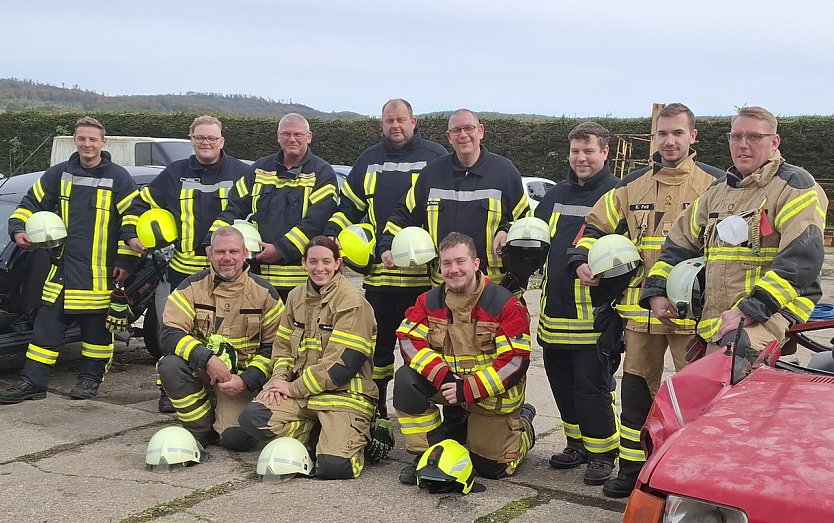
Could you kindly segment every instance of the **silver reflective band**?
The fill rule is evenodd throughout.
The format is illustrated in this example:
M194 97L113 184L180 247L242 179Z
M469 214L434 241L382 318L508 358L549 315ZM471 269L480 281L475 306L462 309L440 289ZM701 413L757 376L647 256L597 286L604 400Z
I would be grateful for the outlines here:
M466 201L474 201L488 199L500 200L502 195L502 191L497 189L484 189L472 191L458 191L447 189L430 188L428 198L440 199L465 202Z
M588 206L574 205L567 205L560 203L555 203L552 212L555 213L560 213L563 215L579 217L584 217L591 211L592 207Z
M62 175L62 181L67 181L74 185L93 187L102 187L113 188L113 179L109 178L101 178L86 176L77 176L65 171Z
M420 162L404 163L386 162L382 164L371 164L367 166L366 173L379 173L385 171L410 172L422 169L428 163L424 161L418 161Z
M229 189L233 186L233 181L222 181L214 184L208 185L203 184L195 180L187 179L181 179L183 189L191 189L206 193L212 193L217 191L220 189Z

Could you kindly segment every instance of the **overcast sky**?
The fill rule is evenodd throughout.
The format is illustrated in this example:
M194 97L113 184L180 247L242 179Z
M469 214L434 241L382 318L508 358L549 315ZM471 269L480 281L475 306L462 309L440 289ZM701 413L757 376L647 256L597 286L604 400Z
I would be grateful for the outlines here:
M576 116L648 116L653 102L682 101L698 115L728 115L741 105L762 105L779 115L834 114L834 2L803 0L595 1L519 0L506 2L429 0L406 2L375 0L302 0L294 2L259 0L159 0L84 2L60 0L0 2L0 77L24 78L55 85L77 86L110 95L200 92L238 93L300 103L325 111L351 111L378 116L382 102L391 97L406 97L419 113L468 107L476 111Z

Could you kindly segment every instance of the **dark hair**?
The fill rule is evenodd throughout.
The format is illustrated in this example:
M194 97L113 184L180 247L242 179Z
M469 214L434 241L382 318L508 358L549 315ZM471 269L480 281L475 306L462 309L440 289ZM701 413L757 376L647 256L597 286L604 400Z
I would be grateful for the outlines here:
M413 109L410 103L406 100L402 98L395 98L389 100L383 105L382 109L382 113L384 113L386 109L390 106L400 105L401 104L405 106L409 114L409 116L414 117Z
M440 243L437 250L442 253L446 249L454 247L461 244L467 247L470 255L473 259L477 257L477 253L474 241L470 236L459 232L450 232Z
M681 103L670 103L663 108L658 114L658 118L663 117L673 117L683 113L686 114L690 130L695 129L695 117L692 111L685 105Z
M598 141L600 149L603 149L609 145L610 133L605 127L595 122L589 121L578 124L568 135L568 140L583 140L590 141L592 137L596 137Z
M320 235L311 239L304 248L302 259L306 259L310 249L315 246L320 246L329 249L333 254L334 260L341 258L338 245L334 240L326 236Z

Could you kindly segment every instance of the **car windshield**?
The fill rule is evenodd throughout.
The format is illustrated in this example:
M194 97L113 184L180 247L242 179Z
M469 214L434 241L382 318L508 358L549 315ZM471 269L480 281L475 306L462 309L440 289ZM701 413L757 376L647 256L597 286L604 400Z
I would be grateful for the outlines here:
M14 211L17 205L6 201L0 201L0 253L10 241L8 233L8 219Z
M193 148L189 142L159 142L159 146L163 149L168 156L171 162L188 158L193 154Z

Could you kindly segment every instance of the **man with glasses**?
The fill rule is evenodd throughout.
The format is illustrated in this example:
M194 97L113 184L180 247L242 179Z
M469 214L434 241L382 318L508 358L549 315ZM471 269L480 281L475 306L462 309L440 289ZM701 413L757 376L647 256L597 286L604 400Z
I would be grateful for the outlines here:
M617 476L606 481L603 486L604 495L611 497L627 497L633 489L646 456L640 444L639 434L660 384L667 346L671 351L677 371L686 364L686 347L693 337L695 325L692 320L661 321L638 303L646 272L657 259L664 240L677 216L697 199L724 172L695 160L695 153L691 148L697 137L694 115L688 107L678 102L666 106L657 116L655 138L658 151L653 157L653 164L630 173L598 201L587 215L584 235L568 254L568 263L583 284L593 286L601 285L600 277L593 277L587 262L588 249L602 236L613 233L627 235L636 245L642 257L644 266L631 280L615 309L626 323L624 332L625 354L621 386L622 408L619 442L619 471Z
M381 237L387 220L427 163L448 153L441 145L422 137L410 103L403 99L393 99L386 102L382 109L382 141L366 149L357 159L342 188L342 197L337 211L330 219L324 231L325 235L336 237L347 226L361 222L365 216L373 227L377 238ZM374 309L378 329L374 354L373 378L379 390L378 410L381 417L388 418L386 402L388 384L394 374L394 350L396 342L396 330L404 317L406 309L415 303L417 297L432 286L425 268L387 268L376 259L364 279L365 297Z
M828 201L823 191L807 171L784 160L779 151L781 139L777 132L777 121L773 114L761 107L741 107L732 121L728 141L734 165L727 172L726 179L712 185L694 204L687 208L673 226L666 240L660 257L649 273L640 303L651 307L652 312L665 323L674 317L674 307L666 297L666 280L672 267L680 261L700 255L705 256L706 285L702 315L698 325L698 336L709 343L704 350L709 352L736 340L738 326L743 326L738 343L751 360L773 340L784 346L789 324L807 321L822 293L819 278L824 256L822 237ZM793 354L794 346L783 348L782 354Z
M167 269L167 282L157 288L156 303L160 305L155 317L161 320L165 299L172 288L176 289L185 278L208 267L209 262L203 242L215 218L226 206L232 185L247 172L248 166L224 152L225 139L222 135L222 121L212 116L201 116L194 119L188 131L194 152L189 158L172 162L152 181L140 191L140 198L135 198L129 213L137 217L150 208L163 208L173 213L177 224L178 238L174 245L174 255ZM144 253L146 249L136 236L135 220L126 227L131 238L128 242L136 252ZM173 413L174 409L162 388L159 403L160 412Z
M488 151L481 143L485 129L475 114L467 109L459 109L450 116L446 136L455 151L428 164L389 220L378 246L383 264L388 268L394 268L391 244L394 235L405 227L416 226L427 228L437 247L440 240L452 232L460 232L474 239L477 257L481 260L481 272L496 282L501 281L502 271L501 252L506 242L507 232L512 222L528 213L529 206L519 172L509 159ZM433 271L432 278L436 285L443 281L438 271Z
M311 152L309 148L313 135L306 119L301 114L291 113L280 119L276 138L281 150L256 161L244 176L235 183L228 207L220 213L212 226L211 231L233 223L235 219L249 219L257 228L262 238L262 251L256 255L252 263L253 271L269 281L276 289L284 302L291 289L306 282L307 274L301 264L303 249L310 239L322 233L325 224L335 210L338 187L335 172L329 164Z

